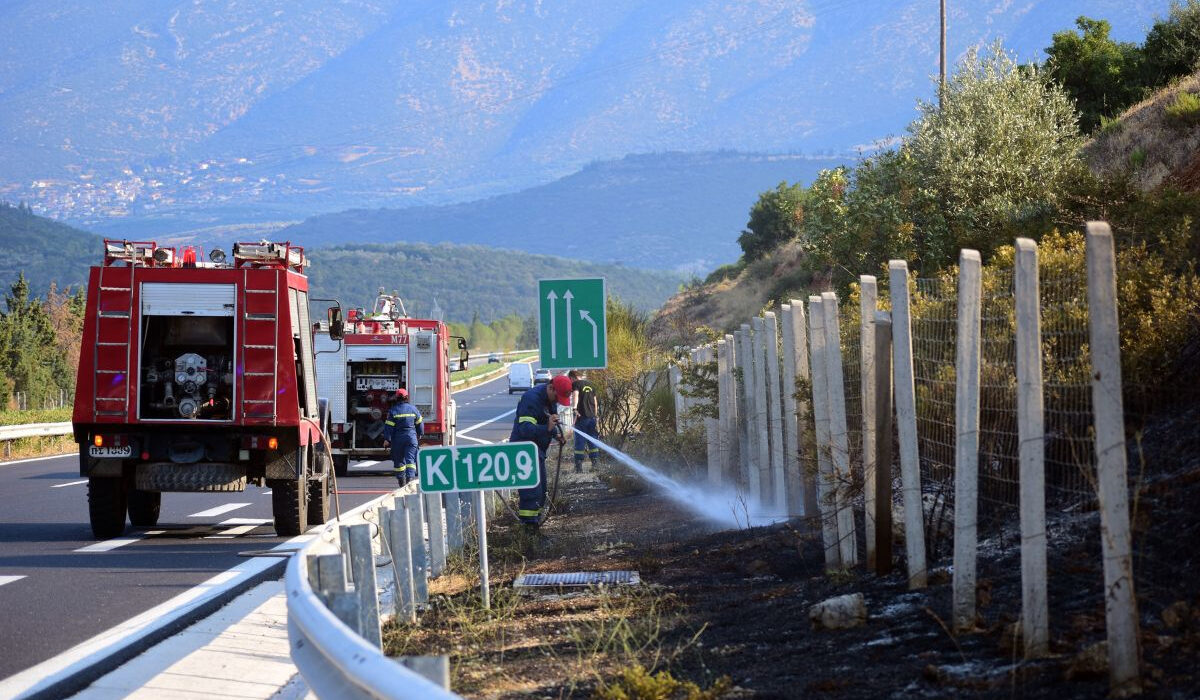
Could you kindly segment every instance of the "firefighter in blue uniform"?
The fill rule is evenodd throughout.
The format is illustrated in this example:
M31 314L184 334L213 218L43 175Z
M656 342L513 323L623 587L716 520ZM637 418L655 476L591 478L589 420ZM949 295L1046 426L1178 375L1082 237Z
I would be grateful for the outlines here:
M394 395L394 402L388 412L383 433L385 447L390 447L390 456L393 463L393 471L401 487L417 478L417 468L418 438L423 435L423 419L419 410L408 401L408 392L403 388L399 388Z
M558 375L549 383L539 385L526 391L519 401L509 442L532 442L538 448L539 484L535 487L519 490L518 516L522 523L535 527L540 525L540 517L545 498L547 481L546 468L546 454L552 439L561 435L557 428L557 405L570 406L572 381L565 375Z

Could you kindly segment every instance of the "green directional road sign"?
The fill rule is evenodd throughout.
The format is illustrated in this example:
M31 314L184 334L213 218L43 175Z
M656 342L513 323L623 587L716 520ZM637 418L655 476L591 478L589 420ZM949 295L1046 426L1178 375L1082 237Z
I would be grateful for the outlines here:
M549 369L598 369L607 367L606 316L605 280L601 278L581 279L539 280L538 296L539 302L539 343L541 367Z
M421 492L440 492L524 488L536 486L540 482L536 445L525 442L489 445L442 447L421 447L418 457Z

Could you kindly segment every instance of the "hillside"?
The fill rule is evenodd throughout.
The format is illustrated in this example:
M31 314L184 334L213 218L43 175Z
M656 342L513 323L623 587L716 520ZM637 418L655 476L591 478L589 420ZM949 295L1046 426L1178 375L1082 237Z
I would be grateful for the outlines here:
M609 294L647 310L660 306L678 287L683 277L669 272L634 269L480 246L464 246L448 244L400 243L344 246L311 250L310 278L314 296L333 297L350 306L370 306L380 286L399 292L412 316L436 315L435 302L447 321L469 322L476 313L484 324L510 314L529 315L535 311L537 280L543 278L605 277Z
M328 245L345 241L349 231L354 242L390 242L395 240L493 245L596 262L615 263L642 268L704 272L738 255L737 236L758 193L783 181L810 181L820 169L833 167L837 161L789 156L768 156L724 152L704 154L672 153L626 157L622 160L592 164L575 174L552 183L513 194L457 205L400 209L356 210L314 217L277 234L314 245Z
M194 228L204 225L286 220L350 208L443 204L487 197L546 183L596 161L659 150L849 154L902 130L916 96L931 97L937 64L937 5L924 0L877 3L702 0L617 0L613 2L468 2L463 0L229 1L217 6L185 0L130 0L120 3L51 3L18 0L0 4L5 39L0 46L0 194L94 231L102 221L142 219ZM1101 14L1112 20L1118 39L1130 35L1167 8L1167 0L962 0L950 4L950 56L959 56L966 47L1000 36L1024 58L1044 46L1044 26L1067 26L1079 14Z
M338 298L346 306L371 306L380 286L399 291L412 314L432 314L435 300L448 321L470 322L475 314L486 323L510 314L528 315L535 309L536 279L548 277L605 277L611 294L644 309L654 309L676 291L684 277L675 273L593 263L481 246L411 243L345 245L311 250L309 274L313 296ZM5 292L23 271L34 295L43 296L52 281L61 288L85 285L88 268L100 262L102 254L101 237L30 213L27 209L0 203L0 292ZM214 243L203 241L206 251Z
M101 243L97 236L49 219L32 214L28 209L0 202L0 292L6 293L22 271L28 281L33 294L42 296L53 281L61 288L84 284L88 267L96 262L101 251Z
M1167 184L1191 192L1200 192L1200 71L1157 92L1127 110L1109 126L1097 134L1085 149L1090 166L1097 175L1120 176L1128 173L1141 190L1151 190ZM1174 105L1190 99L1198 103L1190 117L1171 116Z

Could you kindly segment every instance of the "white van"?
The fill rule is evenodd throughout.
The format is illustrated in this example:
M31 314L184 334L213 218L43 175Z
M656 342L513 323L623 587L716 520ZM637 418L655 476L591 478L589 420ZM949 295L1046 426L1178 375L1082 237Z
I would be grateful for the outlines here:
M521 362L510 364L508 378L508 393L511 394L517 391L524 391L533 387L533 369L529 363Z

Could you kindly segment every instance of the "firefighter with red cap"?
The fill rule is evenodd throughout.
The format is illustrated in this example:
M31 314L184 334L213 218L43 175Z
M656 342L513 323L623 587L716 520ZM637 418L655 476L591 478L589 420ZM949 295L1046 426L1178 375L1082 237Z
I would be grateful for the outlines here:
M509 442L533 442L538 448L539 479L538 486L519 490L518 517L526 525L537 527L541 522L541 512L544 505L547 481L546 466L546 455L551 441L557 437L561 440L561 432L558 428L557 406L570 406L572 382L566 375L557 375L550 382L536 386L526 391L519 401Z
M393 463L393 471L401 487L417 479L417 465L418 441L423 432L423 418L419 410L409 402L407 389L401 388L394 393L392 405L385 419L383 436L385 447L390 447L390 456Z

